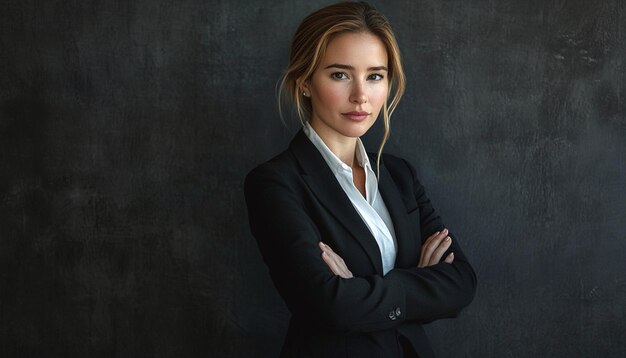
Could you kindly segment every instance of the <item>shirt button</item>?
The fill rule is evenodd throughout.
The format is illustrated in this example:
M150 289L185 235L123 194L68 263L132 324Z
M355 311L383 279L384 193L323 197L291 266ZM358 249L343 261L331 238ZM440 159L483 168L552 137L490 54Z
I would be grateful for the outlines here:
M399 307L398 306L395 310L395 315L399 317L401 315L401 311Z
M395 315L395 310L394 312L393 310L389 312L389 316L388 314L389 319L394 320L398 319L397 318L396 313Z

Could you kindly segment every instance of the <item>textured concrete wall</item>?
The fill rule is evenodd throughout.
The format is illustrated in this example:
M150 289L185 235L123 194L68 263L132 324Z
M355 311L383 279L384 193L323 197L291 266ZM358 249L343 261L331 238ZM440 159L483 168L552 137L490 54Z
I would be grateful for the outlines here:
M31 357L224 357L277 356L289 315L273 286L248 230L241 182L249 169L285 147L296 127L283 128L277 114L273 87L286 63L290 38L301 18L327 2L257 1L2 1L0 12L0 355ZM626 6L622 0L576 1L503 0L499 1L424 0L374 2L392 21L402 49L408 78L408 91L393 119L392 137L386 151L408 158L418 169L429 194L448 226L457 233L479 276L479 291L473 304L457 319L438 322L426 327L440 357L626 356L626 260ZM374 150L381 130L378 126L364 139Z

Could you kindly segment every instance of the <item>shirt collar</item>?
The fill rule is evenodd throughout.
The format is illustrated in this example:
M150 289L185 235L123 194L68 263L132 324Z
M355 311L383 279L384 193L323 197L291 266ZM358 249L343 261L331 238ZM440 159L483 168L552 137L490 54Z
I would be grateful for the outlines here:
M339 171L352 172L351 167L346 164L337 157L328 147L317 133L310 125L308 122L304 122L303 131L315 146L331 169L335 172ZM371 167L368 155L360 138L357 138L356 151L356 158L359 165L367 170L371 170Z

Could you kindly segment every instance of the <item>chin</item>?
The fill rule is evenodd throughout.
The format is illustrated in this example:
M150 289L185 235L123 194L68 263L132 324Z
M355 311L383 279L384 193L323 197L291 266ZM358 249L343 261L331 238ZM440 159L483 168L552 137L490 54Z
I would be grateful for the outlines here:
M360 137L366 133L370 129L372 125L371 124L361 123L356 123L344 127L341 131L341 134L347 137Z

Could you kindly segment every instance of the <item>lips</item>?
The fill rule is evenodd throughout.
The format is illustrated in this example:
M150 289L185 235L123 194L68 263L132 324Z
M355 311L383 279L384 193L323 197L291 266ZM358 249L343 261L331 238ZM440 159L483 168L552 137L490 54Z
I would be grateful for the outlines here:
M369 112L359 111L354 111L350 112L342 113L343 116L351 120L356 121L361 121L365 119L369 116Z

